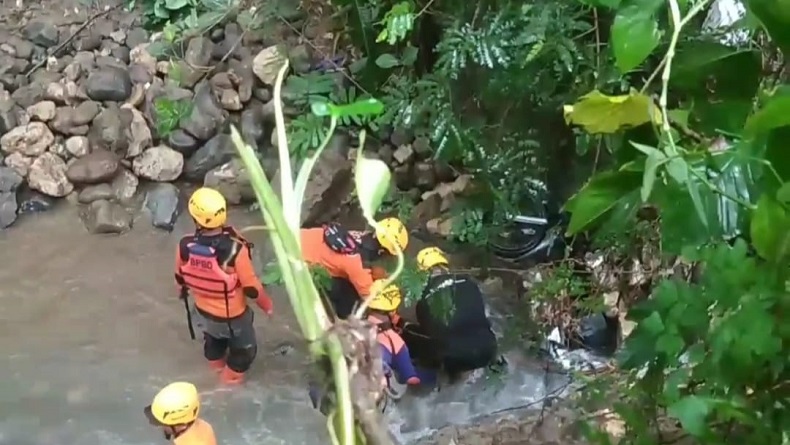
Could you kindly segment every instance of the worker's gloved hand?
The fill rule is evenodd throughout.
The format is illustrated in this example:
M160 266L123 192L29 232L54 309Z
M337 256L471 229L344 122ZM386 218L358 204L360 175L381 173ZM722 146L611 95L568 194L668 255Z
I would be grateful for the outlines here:
M378 266L375 266L371 267L371 275L374 280L385 279L387 278L387 273L386 269L383 268Z
M273 303L269 296L264 294L258 296L255 300L256 304L262 311L268 315L273 315Z

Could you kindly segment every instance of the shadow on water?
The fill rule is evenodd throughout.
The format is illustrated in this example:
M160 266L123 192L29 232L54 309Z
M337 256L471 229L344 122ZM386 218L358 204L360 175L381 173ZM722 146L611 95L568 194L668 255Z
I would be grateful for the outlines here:
M3 374L0 384L0 445L143 445L163 443L161 436L143 419L142 410L159 387L179 378L195 382L203 392L203 414L214 426L222 442L237 444L326 444L325 419L311 407L305 388L306 358L299 339L298 327L282 289L271 289L277 313L270 320L258 312L256 322L260 345L258 358L245 388L230 391L216 387L216 377L205 365L199 343L190 340L172 277L172 258L178 237L192 229L188 218L181 218L173 233L155 231L142 216L131 233L119 237L90 235L82 228L74 208L65 206L49 212L22 218L17 225L0 234L0 246L7 256L0 273L0 346ZM499 383L478 379L423 396L408 396L387 411L394 435L407 444L447 424L468 422L492 412L528 404L563 383L563 377L545 378L543 368L526 357L511 354L509 374ZM258 214L236 214L231 221L240 226L257 222ZM297 346L294 353L282 355L275 350L284 342ZM262 247L259 269L270 256ZM267 244L259 233L253 239L261 247Z

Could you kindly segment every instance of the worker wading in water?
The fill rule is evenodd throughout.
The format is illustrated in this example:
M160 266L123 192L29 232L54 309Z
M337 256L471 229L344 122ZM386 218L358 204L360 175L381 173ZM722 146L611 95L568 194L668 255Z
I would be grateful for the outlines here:
M377 340L380 346L385 369L385 380L381 383L386 387L392 387L393 379L401 384L418 385L422 382L423 377L414 366L408 347L399 333L404 324L403 319L398 315L397 311L402 301L402 295L400 290L394 283L384 287L386 280L376 280L371 287L371 295L375 295L368 305L367 320L377 327Z
M144 412L150 423L161 428L165 439L176 445L217 445L217 440L213 428L209 423L198 417L200 410L200 403L198 391L193 384L186 382L175 382L170 384L157 393L150 406L145 407Z
M252 245L242 237L231 227L225 225L227 214L226 200L218 191L208 188L199 188L189 199L188 210L196 225L195 233L182 238L177 248L175 278L177 283L189 292L193 298L197 324L202 328L204 335L204 355L211 367L220 372L222 383L233 384L242 383L244 374L249 369L257 354L256 334L253 325L254 312L247 305L246 298L252 299L268 316L274 312L272 302L254 272L251 254ZM186 292L182 292L182 298L186 298Z
M460 377L462 373L491 365L497 358L497 340L486 315L483 295L477 283L471 276L453 273L448 270L449 263L444 253L436 247L429 247L420 251L417 256L418 267L429 274L428 281L416 306L417 324L405 325L401 333L413 355L422 366L444 369L452 381Z
M409 239L407 230L403 223L396 218L387 218L378 222L376 231L356 232L349 231L334 223L322 227L301 229L301 246L304 260L312 266L322 266L332 278L331 288L328 295L331 306L338 318L345 319L353 310L356 304L371 294L370 288L375 279L384 278L385 273L382 269L371 265L385 255L396 255L406 249Z

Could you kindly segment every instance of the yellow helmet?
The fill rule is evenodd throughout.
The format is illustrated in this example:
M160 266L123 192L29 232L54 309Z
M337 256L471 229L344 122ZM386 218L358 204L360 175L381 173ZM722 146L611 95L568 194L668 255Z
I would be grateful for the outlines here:
M404 224L398 218L390 217L377 222L376 231L376 237L381 246L392 255L397 255L398 251L403 252L407 247L409 240L408 232Z
M185 424L195 421L198 416L200 406L199 397L197 389L193 384L186 382L175 382L168 385L158 392L154 398L151 405L145 408L145 412L149 419L154 420L160 424L170 426Z
M200 227L211 229L222 227L225 223L227 218L227 204L225 198L216 190L207 187L203 187L196 190L190 198L188 205L188 212Z
M371 287L371 291L370 294L372 299L369 304L370 309L386 312L395 311L400 305L402 301L402 297L400 289L395 284L391 284L385 287L386 280L376 280Z
M420 270L425 271L429 270L429 269L438 265L448 265L449 263L447 258L443 252L437 247L430 247L422 249L418 252L417 257L418 266Z

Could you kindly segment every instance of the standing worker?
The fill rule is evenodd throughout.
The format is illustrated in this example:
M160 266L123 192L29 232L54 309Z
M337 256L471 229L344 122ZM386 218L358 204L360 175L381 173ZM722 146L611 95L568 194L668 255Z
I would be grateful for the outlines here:
M217 440L212 426L204 420L198 417L200 409L200 403L198 391L193 384L186 382L175 382L168 385L157 393L151 404L144 408L145 415L151 424L162 428L165 439L176 445L217 445Z
M329 299L336 316L342 320L352 313L355 304L371 295L370 289L375 279L383 278L383 270L372 266L373 262L388 254L395 256L406 249L409 239L407 230L403 223L396 218L387 218L378 222L375 231L353 232L346 230L338 224L330 224L316 228L302 229L300 234L303 258L310 266L322 266L332 278L332 285L329 294Z
M268 315L273 314L273 304L254 271L251 253L252 244L239 235L233 228L225 225L227 217L227 204L223 196L216 190L203 187L194 192L188 203L188 210L196 225L196 233L182 237L177 249L175 279L182 288L182 298L186 298L187 290L191 293L198 318L204 333L204 355L212 368L220 372L221 382L228 384L243 383L244 373L249 369L257 354L257 342L253 324L254 312L247 306L246 298L252 299Z
M418 268L429 273L428 281L416 306L417 325L408 325L404 327L402 334L408 345L416 345L410 349L421 363L431 363L442 367L452 380L456 380L462 373L491 365L495 361L498 347L496 336L486 315L483 295L476 281L470 275L456 274L449 271L449 261L443 252L437 247L428 247L420 251L417 256Z

